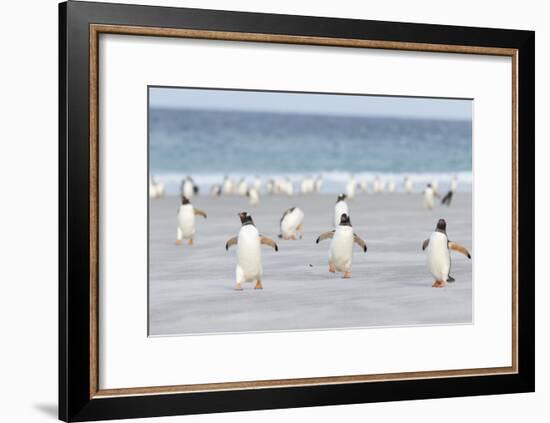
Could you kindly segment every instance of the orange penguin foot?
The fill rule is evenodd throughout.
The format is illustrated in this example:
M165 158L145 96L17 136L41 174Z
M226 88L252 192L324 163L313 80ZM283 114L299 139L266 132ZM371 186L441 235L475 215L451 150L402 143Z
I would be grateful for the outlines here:
M176 240L175 244L177 245L181 245L181 240Z
M242 291L243 289L242 285L239 283L237 283L234 288L234 290L238 291Z
M345 273L344 271L343 277L344 279L351 278L351 272L347 271Z
M329 272L331 273L335 273L336 271L336 269L334 265L333 264L329 264Z
M263 289L263 286L260 280L257 280L256 285L255 283L254 289Z
M193 244L194 246L194 242L193 239L189 239L188 241L188 245L192 246Z
M437 280L433 283L432 287L437 288L442 288L446 286L446 282L444 281Z

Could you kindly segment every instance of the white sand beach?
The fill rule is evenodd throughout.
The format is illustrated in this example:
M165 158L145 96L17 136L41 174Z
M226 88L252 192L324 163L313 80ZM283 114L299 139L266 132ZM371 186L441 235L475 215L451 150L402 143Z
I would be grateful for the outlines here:
M369 251L365 254L355 245L351 279L342 279L341 275L328 273L327 253L330 241L314 243L319 234L332 228L335 195L294 196L262 196L259 206L250 206L245 197L234 196L215 198L203 195L193 198L193 204L208 214L207 220L197 216L197 231L194 246L175 246L177 197L173 196L152 200L150 209L149 280L149 334L153 336L234 332L267 331L414 325L462 324L472 323L472 261L453 251L451 274L457 281L442 289L432 288L433 279L426 266L426 259L420 243L432 233L439 218L446 218L448 238L460 243L470 250L475 260L472 242L472 202L470 193L456 193L450 207L437 205L432 212L422 208L422 194L396 194L362 195L349 202L351 219L355 232L366 241ZM225 241L238 233L240 222L237 214L247 210L261 233L276 240L279 246L278 253L264 245L262 252L264 273L262 290L253 290L253 284L244 284L244 291L233 291L235 280L236 248L225 251ZM286 241L277 238L281 214L290 206L299 206L305 213L305 236L302 240Z

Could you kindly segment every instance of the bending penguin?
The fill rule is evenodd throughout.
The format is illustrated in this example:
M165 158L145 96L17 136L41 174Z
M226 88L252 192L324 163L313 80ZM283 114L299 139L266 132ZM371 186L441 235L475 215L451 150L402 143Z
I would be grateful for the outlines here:
M268 245L278 252L278 246L273 240L267 237L260 235L250 215L242 211L239 215L242 225L237 237L233 237L226 242L226 251L233 245L237 245L237 253L238 261L236 267L236 281L235 290L242 290L242 283L256 281L254 289L264 289L261 282L263 273L261 258L261 245Z
M206 212L194 207L186 196L182 196L181 204L178 209L177 216L177 223L178 221L177 232L176 245L180 245L183 238L187 240L189 245L193 245L193 240L195 232L195 215L199 215L205 218L207 218Z
M342 214L346 214L349 215L349 209L347 204L345 200L346 198L346 194L341 194L337 197L337 201L334 208L334 225L335 229L340 223Z
M429 270L435 279L432 287L439 288L443 288L449 282L453 282L456 280L450 275L451 261L450 250L454 250L466 255L470 260L471 256L467 249L457 243L449 241L446 232L446 221L443 219L439 219L435 231L431 234L430 238L425 240L422 244L422 250L428 249L427 262Z
M340 222L336 229L322 234L317 238L316 243L326 239L331 239L328 257L329 265L329 272L334 273L337 271L344 273L342 278L351 278L351 268L353 252L353 244L354 242L360 246L365 253L367 252L367 246L364 240L354 233L351 224L350 219L348 214L342 214Z
M292 207L284 212L284 213L280 220L280 228L281 232L279 238L286 240L296 240L299 235L300 240L303 237L304 231L303 227L304 213L301 209L296 207Z

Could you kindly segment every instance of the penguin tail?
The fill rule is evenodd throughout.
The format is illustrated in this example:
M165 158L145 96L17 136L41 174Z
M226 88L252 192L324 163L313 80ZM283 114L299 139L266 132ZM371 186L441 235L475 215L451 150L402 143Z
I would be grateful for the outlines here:
M455 280L452 276L448 275L448 277L447 282L451 283L455 282Z

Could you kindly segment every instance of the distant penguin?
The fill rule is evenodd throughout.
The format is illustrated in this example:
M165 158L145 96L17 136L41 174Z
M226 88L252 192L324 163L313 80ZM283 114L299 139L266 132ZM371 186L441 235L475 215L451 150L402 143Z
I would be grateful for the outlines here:
M272 178L267 182L266 187L268 194L274 194L275 188L275 183Z
M252 186L259 194L261 190L261 180L259 176L255 176L254 180L253 181Z
M296 207L292 207L284 212L284 213L280 220L280 232L279 238L282 238L286 240L295 240L298 238L302 238L304 231L303 227L304 213L301 209Z
M287 177L284 182L284 193L288 196L293 196L294 194L294 187L292 181Z
M425 240L422 244L422 250L428 249L427 254L427 264L428 268L435 280L432 287L441 288L445 286L449 282L455 282L454 278L450 276L451 262L450 250L454 250L460 252L470 259L471 255L462 245L449 241L446 232L446 221L443 219L439 219L435 231L431 234L430 238Z
M213 186L212 184L211 190L210 192L212 196L217 197L219 197L222 193L222 186L218 184L214 184Z
M452 198L454 194L456 191L458 183L457 178L458 177L454 176L450 184L450 189L445 196L441 199L441 204L449 206L451 205Z
M434 178L431 183L432 188L435 194L439 195L439 184L438 180Z
M156 183L152 177L150 177L149 182L149 198L154 199L155 197L156 199L158 195Z
M427 186L424 192L424 207L430 210L432 210L434 206L434 197L439 197L439 195L434 190L431 184L427 184Z
M354 242L360 246L364 252L367 252L367 246L364 240L354 233L351 224L350 217L346 214L342 214L340 222L336 229L322 234L317 238L316 243L326 239L331 239L328 257L329 267L329 272L333 273L337 272L343 272L343 278L350 278L353 253L353 244Z
M376 176L373 182L373 192L375 193L379 193L383 192L383 183L378 176Z
M243 290L242 283L256 281L254 289L263 289L262 280L263 273L261 255L261 245L268 245L278 252L278 246L273 240L267 237L260 235L250 215L242 211L239 215L242 225L237 237L233 237L226 242L226 251L233 245L237 245L236 285L234 290Z
M195 232L195 215L199 215L205 218L207 217L206 212L194 207L186 196L182 196L181 200L181 204L178 209L177 216L177 233L176 244L180 246L182 239L188 240L188 245L193 245Z
M187 198L187 199L191 199L195 193L194 184L192 179L188 176L182 181L181 188L181 195Z
M323 180L322 176L320 174L315 180L314 185L314 189L316 193L320 193L322 188Z
M396 189L396 186L394 181L393 180L388 183L388 192L390 193L394 193Z
M242 196L246 196L248 190L248 186L246 180L243 178L241 178L237 187L237 193Z
M259 200L260 198L258 190L257 191L255 187L253 187L248 190L247 195L249 202L249 204L255 206L259 204Z
M367 194L368 192L368 181L366 180L361 180L359 183L359 189L360 189L362 193Z
M411 194L413 191L413 183L411 178L407 176L404 181L404 190L407 194Z
M230 195L234 193L234 185L232 180L227 176L224 177L223 186L223 194L226 195Z
M341 218L342 215L345 214L349 215L349 209L347 204L345 200L346 200L346 194L341 194L337 197L337 201L334 207L334 227L336 227L340 224Z
M356 188L357 184L354 177L351 177L349 181L347 182L345 191L347 199L352 200L355 196Z
M306 176L301 182L300 189L301 194L303 195L307 195L312 194L315 190L315 183L314 179L310 176Z

